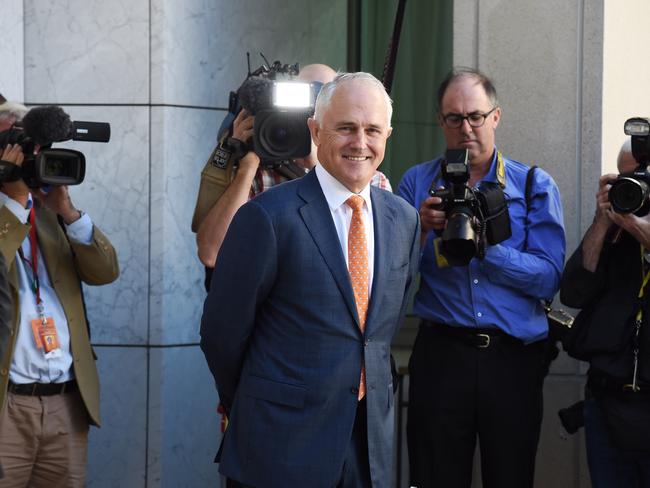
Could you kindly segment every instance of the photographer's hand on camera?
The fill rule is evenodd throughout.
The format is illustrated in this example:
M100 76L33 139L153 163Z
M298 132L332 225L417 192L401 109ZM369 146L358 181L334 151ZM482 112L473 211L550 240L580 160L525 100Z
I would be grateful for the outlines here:
M611 183L616 179L617 174L607 174L599 177L599 186L597 194L597 203L596 214L594 218L596 223L606 229L610 227L612 223L612 215L614 215L609 198L609 191L611 187Z
M23 179L19 179L16 181L3 183L2 187L3 191L6 195L25 207L28 201L30 191ZM17 166L21 166L24 160L24 156L20 144L8 144L2 152L0 159L16 165Z
M34 190L33 195L54 212L62 217L65 224L69 225L79 219L82 214L72 203L67 186L58 186L45 193L42 189Z
M645 247L650 249L650 215L640 217L632 213L618 213L613 211L609 198L611 183L617 179L617 174L607 174L600 177L597 195L597 206L593 222L583 239L582 246L583 267L590 272L595 272L606 237L613 224L632 235L635 239Z
M250 114L243 108L239 113L235 119L233 123L233 133L232 137L239 140L243 142L248 142L253 135L254 131L254 116Z
M446 216L445 212L437 207L442 203L442 199L438 197L428 197L423 201L419 210L421 225L421 244L424 245L426 241L429 231L440 231L444 230L446 223Z

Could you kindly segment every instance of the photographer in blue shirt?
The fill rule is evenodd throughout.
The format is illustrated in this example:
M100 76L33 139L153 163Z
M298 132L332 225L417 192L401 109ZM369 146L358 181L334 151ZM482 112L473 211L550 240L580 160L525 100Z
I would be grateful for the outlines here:
M539 169L535 171L528 203L525 194L528 166L501 156L495 145L495 132L501 116L495 89L490 79L476 69L460 68L452 70L438 90L439 120L449 149L466 150L469 157L468 188L491 183L501 189L508 209L511 235L497 244L485 244L484 255L471 257L468 264L453 266L445 256L441 235L447 225L449 213L440 208L441 198L430 195L430 190L446 186L441 169L442 157L413 167L405 173L397 192L420 211L422 231L421 283L415 301L414 311L422 320L409 365L410 384L407 432L412 485L420 488L444 486L459 488L471 486L473 458L477 437L480 442L483 485L487 487L522 488L533 486L535 457L542 418L543 354L548 327L541 300L553 298L559 286L565 251L562 207L557 186L547 173Z

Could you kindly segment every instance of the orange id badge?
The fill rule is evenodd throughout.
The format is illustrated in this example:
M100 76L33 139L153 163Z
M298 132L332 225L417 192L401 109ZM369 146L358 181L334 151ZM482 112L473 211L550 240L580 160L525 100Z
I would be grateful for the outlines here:
M43 349L46 354L60 348L59 344L58 335L54 321L52 317L46 317L42 318L38 318L31 321L32 329L36 345L39 349Z

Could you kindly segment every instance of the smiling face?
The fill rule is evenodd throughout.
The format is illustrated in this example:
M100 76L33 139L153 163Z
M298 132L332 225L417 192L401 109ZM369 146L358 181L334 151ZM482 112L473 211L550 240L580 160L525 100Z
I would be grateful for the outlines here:
M447 88L441 102L441 123L448 149L468 149L471 163L478 166L488 164L493 153L495 142L495 130L499 122L501 111L498 107L488 115L482 127L471 127L468 120L463 120L460 128L450 128L442 121L442 117L454 114L465 116L472 114L486 114L494 108L483 87L476 78L469 76L463 76L453 81Z
M391 133L386 96L381 92L379 87L362 80L350 80L340 84L334 92L319 121L310 118L309 125L313 140L317 148L319 162L328 172L352 192L359 193L370 181L384 157L386 142Z

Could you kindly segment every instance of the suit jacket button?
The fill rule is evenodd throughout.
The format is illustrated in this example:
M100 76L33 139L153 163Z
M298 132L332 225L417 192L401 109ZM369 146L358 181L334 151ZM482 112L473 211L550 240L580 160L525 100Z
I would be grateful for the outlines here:
M4 368L0 370L0 374L3 376L6 376L8 373L7 369L5 368Z
M356 387L351 387L353 388L350 388L351 393L355 395L358 395L359 391L360 390Z

